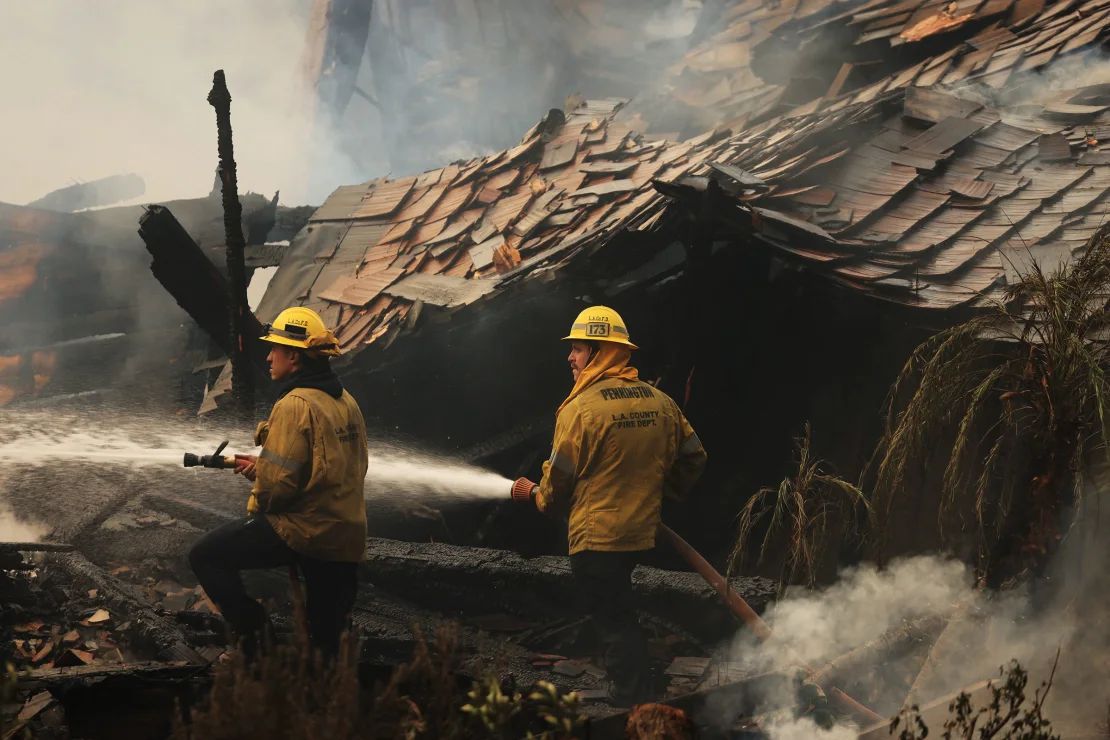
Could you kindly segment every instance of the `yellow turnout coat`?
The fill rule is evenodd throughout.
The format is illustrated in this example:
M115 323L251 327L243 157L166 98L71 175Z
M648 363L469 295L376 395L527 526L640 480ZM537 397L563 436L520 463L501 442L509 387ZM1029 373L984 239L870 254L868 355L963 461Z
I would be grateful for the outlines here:
M543 512L556 511L569 506L569 552L592 551L635 551L653 548L664 493L680 498L687 494L702 472L707 456L701 442L672 398L638 379L638 372L629 365L630 349L604 341L593 360L579 376L573 390L558 412L551 457L543 466L543 475L536 497L537 507Z
M269 419L258 426L255 442L263 446L256 467L256 477L248 503L248 513L265 515L279 536L295 551L309 557L330 561L357 562L363 560L366 543L366 519L363 489L367 466L367 437L364 419L353 397L345 389L338 399L320 389L297 387L281 397L273 407Z

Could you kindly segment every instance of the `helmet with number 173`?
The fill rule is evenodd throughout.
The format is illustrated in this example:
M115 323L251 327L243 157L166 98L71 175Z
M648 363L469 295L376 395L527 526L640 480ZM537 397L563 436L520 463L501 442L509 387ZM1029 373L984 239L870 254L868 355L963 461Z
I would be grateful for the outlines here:
M604 306L592 306L582 311L575 320L568 335L562 339L573 341L603 341L623 345L633 349L639 348L631 342L628 330L624 321L614 309Z

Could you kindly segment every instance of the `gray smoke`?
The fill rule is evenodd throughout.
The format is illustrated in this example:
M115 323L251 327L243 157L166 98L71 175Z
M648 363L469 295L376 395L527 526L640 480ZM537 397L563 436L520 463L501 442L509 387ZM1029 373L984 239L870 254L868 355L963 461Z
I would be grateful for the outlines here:
M66 3L49 0L39 3L0 3L0 83L12 104L5 107L0 159L0 201L24 203L64 185L124 172L138 173L148 185L141 203L204 195L210 190L217 159L214 110L206 101L214 70L224 68L233 99L232 116L241 191L272 192L280 187L286 202L320 202L322 194L305 191L310 167L326 168L335 183L358 181L348 162L328 146L329 131L312 131L299 68L309 7L309 0L244 0L232 3L205 1L167 5L130 0L108 3Z
M0 499L0 541L13 542L36 542L48 532L48 528L40 524L28 521L14 513L9 505L4 501ZM0 490L3 490L3 482L0 478Z
M1110 55L1100 46L1059 58L1044 67L1017 73L1011 76L1004 87L999 89L971 80L952 88L958 96L976 99L993 107L1012 108L1021 114L1023 105L1029 113L1038 113L1041 106L1062 96L1065 92L1088 86L1105 84L1110 78Z
M1085 510L1054 559L1045 577L1028 586L993 592L976 588L971 571L961 562L934 554L900 559L883 568L870 564L844 570L836 583L817 591L793 589L765 615L775 635L761 644L745 631L736 636L728 657L751 671L791 670L804 663L816 667L895 628L924 616L951 619L937 646L928 668L919 675L914 693L905 702L921 704L949 695L975 682L999 677L999 668L1017 659L1030 674L1029 695L1048 676L1059 649L1061 659L1045 711L1059 732L1090 733L1105 719L1110 692L1104 678L1110 674L1110 641L1105 628L1108 614L1108 581L1105 565L1110 554L1110 539L1098 514L1110 500L1106 487L1091 486ZM846 738L855 727L850 722L829 732L819 731L808 718L796 719L781 708L793 704L794 696L769 696L761 710L770 713L765 727L776 740L806 737ZM916 675L923 665L921 653L884 661L870 669L871 682ZM739 708L722 704L713 708L720 723L729 723ZM900 706L872 707L883 714L896 713Z
M396 176L509 147L551 107L562 107L567 95L633 97L687 49L702 6L701 0L612 0L588 4L487 0L453 3L373 2L367 50L353 76L356 92L335 116L318 110L305 76L312 0L243 0L229 4L210 0L166 6L133 0L96 4L47 2L0 4L0 83L12 104L5 109L5 136L0 143L0 171L21 175L0 179L0 202L26 203L64 185L132 171L147 182L143 203L198 196L209 191L216 162L214 112L206 101L214 69L225 69L231 94L240 191L281 192L284 204L319 203L337 186L389 174Z

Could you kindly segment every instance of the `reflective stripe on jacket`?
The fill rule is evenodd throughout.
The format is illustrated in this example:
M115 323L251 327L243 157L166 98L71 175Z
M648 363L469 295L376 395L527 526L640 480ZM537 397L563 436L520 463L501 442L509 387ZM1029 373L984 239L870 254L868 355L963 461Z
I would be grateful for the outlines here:
M248 514L264 513L274 529L291 548L308 557L331 561L357 562L363 559L366 545L366 519L363 487L368 464L367 435L363 417L353 397L346 391L337 399L322 390L296 387L276 402L268 420L259 425L255 442L262 445L256 467L256 478L248 504Z
M699 477L707 457L702 444L672 398L646 383L618 378L604 378L593 383L563 406L557 417L551 458L545 464L535 504L543 512L569 508L569 552L643 550L653 548L664 493L679 498L686 495Z

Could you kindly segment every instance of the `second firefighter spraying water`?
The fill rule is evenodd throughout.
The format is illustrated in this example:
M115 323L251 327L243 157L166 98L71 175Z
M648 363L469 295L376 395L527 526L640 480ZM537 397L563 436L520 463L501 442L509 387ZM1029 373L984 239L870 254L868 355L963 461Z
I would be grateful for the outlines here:
M623 319L611 308L596 305L579 313L565 339L570 345L568 360L574 387L558 409L551 455L538 485L522 478L513 485L513 498L533 501L541 512L568 516L568 539L571 567L585 609L591 616L604 649L613 698L619 702L635 701L647 694L646 675L647 645L632 603L631 572L642 557L655 546L664 494L680 499L688 493L703 471L707 452L673 399L640 379L630 355L635 348Z

